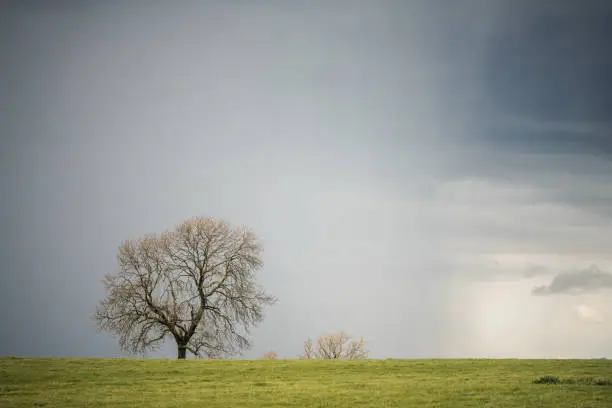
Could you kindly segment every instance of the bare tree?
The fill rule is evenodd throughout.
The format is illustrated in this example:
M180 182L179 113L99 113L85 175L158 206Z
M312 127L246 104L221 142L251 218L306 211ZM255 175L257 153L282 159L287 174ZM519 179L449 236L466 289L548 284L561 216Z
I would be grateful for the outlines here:
M314 353L313 347L313 343L311 339L308 339L308 340L304 342L304 351L303 355L300 356L301 359L311 359L315 358Z
M358 340L351 339L349 335L342 331L340 332L319 336L315 344L309 339L304 344L304 351L300 358L305 359L364 359L368 357L368 352L365 348L364 341L362 337Z
M250 346L249 329L264 320L264 306L274 304L277 300L255 284L255 274L263 265L261 257L262 247L253 233L245 228L232 228L228 223L208 218L192 218L169 231L123 242L118 251L118 272L105 276L106 297L98 305L94 318L99 328L118 336L121 349L134 353L157 349L168 337L173 338L177 345L179 359L186 358L187 349L197 356L219 357L234 354Z

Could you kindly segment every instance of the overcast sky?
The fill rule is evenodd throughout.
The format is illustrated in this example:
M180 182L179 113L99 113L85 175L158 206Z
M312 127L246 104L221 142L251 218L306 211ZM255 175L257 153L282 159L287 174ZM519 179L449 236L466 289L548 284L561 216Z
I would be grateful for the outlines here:
M265 241L264 264L259 280L279 300L253 334L254 346L244 357L257 357L272 349L282 357L297 357L306 338L341 329L365 339L373 357L612 357L612 147L612 3L607 0L493 1L223 1L2 2L0 23L0 355L43 356L124 356L112 336L97 332L91 316L103 294L102 276L115 270L117 246L125 239L162 231L192 216L210 216L249 226ZM176 356L173 343L150 356Z

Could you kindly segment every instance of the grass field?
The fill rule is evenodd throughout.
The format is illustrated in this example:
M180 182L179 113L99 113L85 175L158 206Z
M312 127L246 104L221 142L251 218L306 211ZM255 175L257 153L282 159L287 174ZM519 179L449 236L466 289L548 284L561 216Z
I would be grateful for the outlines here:
M7 407L252 407L555 407L612 407L612 385L583 379L588 377L612 380L612 360L377 360L351 361L257 360L253 361L98 359L0 358L0 407ZM534 379L546 375L557 376L570 382L558 384L533 384Z

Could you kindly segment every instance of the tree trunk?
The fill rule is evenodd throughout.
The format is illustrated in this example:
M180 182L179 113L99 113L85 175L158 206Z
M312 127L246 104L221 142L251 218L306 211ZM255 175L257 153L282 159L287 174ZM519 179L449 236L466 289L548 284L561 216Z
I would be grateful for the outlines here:
M183 346L179 345L178 348L178 359L186 359L186 354L187 350L186 346Z

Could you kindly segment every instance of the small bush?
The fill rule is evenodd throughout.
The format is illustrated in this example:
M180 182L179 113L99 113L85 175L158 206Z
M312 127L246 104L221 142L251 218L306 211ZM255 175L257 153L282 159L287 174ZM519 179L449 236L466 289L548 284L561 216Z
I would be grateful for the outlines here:
M581 384L589 385L604 386L612 386L612 380L605 379L601 378L586 378L579 380L580 385Z
M608 386L612 386L612 380L600 378L586 377L561 379L555 376L542 376L533 381L533 383L538 384L559 384L582 385Z
M543 376L533 381L533 383L538 384L558 384L561 382L559 378L555 376Z
M269 351L264 354L263 359L268 360L276 360L277 358L277 353L273 351Z
M367 359L369 352L365 347L363 337L358 340L351 339L349 335L343 331L335 333L327 334L320 336L314 344L310 339L304 342L304 353L298 358L303 359Z

